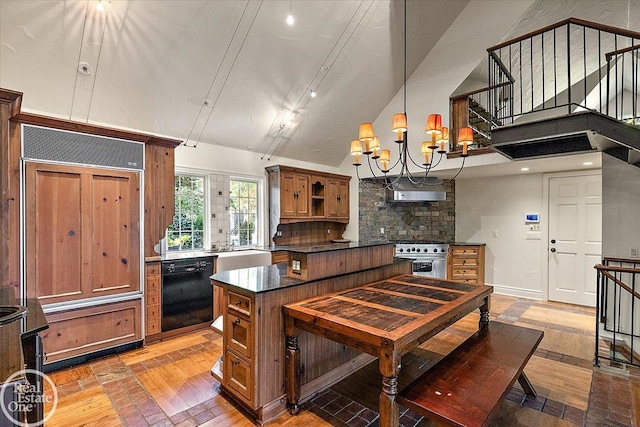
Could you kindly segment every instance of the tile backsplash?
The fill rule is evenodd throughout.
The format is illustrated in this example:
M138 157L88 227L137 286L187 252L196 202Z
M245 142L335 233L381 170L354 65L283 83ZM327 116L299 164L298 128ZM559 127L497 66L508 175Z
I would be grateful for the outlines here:
M359 241L378 240L400 241L398 240L434 241L448 243L455 241L455 180L442 185L447 194L445 201L433 202L387 202L386 191L382 186L368 183L366 188L359 184ZM384 227L384 234L380 229Z
M210 191L211 237L211 243L212 249L218 249L223 245L229 245L230 219L229 209L230 179L228 175L216 174L209 174Z

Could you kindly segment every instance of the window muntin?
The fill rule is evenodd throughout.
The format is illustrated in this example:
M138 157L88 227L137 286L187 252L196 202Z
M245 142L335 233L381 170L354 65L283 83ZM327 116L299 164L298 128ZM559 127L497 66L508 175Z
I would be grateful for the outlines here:
M230 223L230 244L233 246L254 246L258 245L259 228L259 182L247 179L233 178L230 181L230 199L229 203Z
M205 177L203 176L184 174L176 174L175 179L175 208L174 221L169 227L167 233L167 246L169 251L187 251L200 250L204 249L205 239Z

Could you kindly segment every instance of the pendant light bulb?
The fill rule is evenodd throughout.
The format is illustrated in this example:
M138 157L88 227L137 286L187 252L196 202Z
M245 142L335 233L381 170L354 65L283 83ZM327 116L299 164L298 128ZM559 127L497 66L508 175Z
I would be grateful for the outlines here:
M289 26L291 26L293 25L295 21L294 17L291 13L287 15L286 21Z

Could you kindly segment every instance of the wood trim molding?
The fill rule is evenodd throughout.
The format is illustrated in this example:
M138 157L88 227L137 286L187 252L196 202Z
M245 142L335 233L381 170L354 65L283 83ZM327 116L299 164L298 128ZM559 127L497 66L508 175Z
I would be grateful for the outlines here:
M9 118L12 118L20 113L22 98L23 94L20 92L9 90L8 89L0 88L0 104L9 104Z
M21 124L26 124L64 130L134 141L141 142L150 145L160 146L174 148L181 144L181 140L174 139L147 134L111 128L85 123L55 118L29 113L20 113L11 119Z

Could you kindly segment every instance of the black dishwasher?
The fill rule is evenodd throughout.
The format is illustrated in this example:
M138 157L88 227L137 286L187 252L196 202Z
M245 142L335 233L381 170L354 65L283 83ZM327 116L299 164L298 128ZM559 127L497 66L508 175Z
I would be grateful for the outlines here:
M212 321L213 317L213 291L209 279L213 272L213 257L200 257L162 262L162 298L161 331L164 332Z

